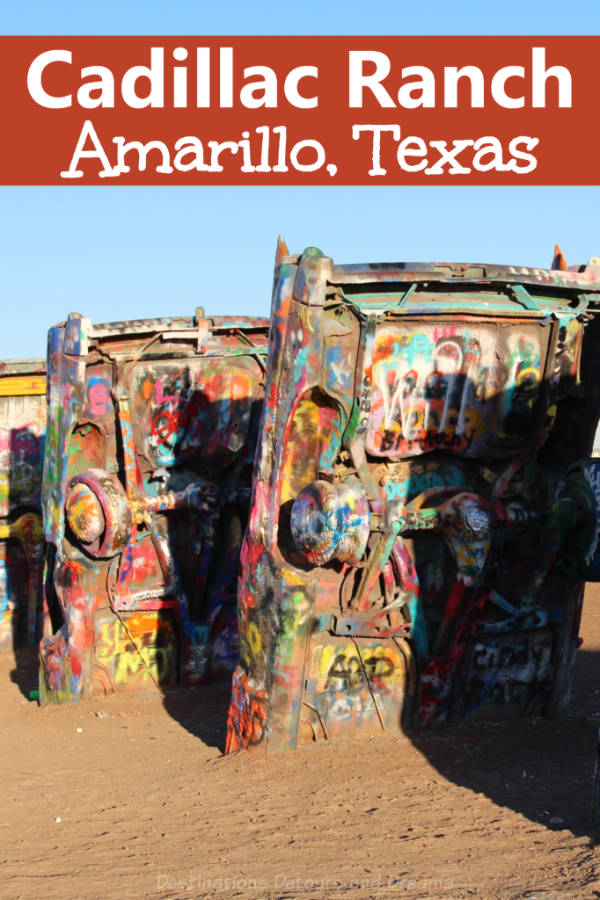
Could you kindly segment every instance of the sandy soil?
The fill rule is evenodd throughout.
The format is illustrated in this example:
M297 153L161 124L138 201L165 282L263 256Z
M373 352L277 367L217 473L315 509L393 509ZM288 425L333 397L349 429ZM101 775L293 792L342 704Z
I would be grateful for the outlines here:
M294 753L268 757L243 753L222 757L228 685L160 695L123 695L69 707L40 709L26 698L35 681L35 662L30 655L0 658L2 810L0 817L0 896L12 898L90 898L102 900L133 898L282 898L517 898L600 897L600 853L589 834L588 821L600 709L600 585L587 593L570 718L561 724L531 720L507 724L465 725L450 731L413 738L381 737L328 745L306 745Z

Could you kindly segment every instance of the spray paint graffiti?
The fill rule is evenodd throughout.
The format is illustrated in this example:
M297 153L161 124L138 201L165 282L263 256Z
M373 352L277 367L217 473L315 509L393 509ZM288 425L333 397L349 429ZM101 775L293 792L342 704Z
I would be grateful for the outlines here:
M113 616L96 619L95 652L96 679L101 682L105 690L112 691L122 688L131 690L156 686L174 685L177 680L177 648L176 631L170 616L157 610L151 612L137 613L119 618Z
M232 752L236 750L250 746L254 747L260 744L264 737L264 724L266 716L264 700L264 690L255 691L251 682L243 672L236 670L233 676L232 693L235 700L231 705L227 723L227 752Z
M96 375L90 375L87 379L86 390L87 398L86 415L93 419L100 419L104 417L110 409L111 405L110 390L110 386L107 379Z
M160 366L152 373L139 366L133 379L138 409L145 405L141 421L148 436L145 441L148 454L153 457L157 465L172 466L177 462L200 452L217 465L226 465L245 444L251 421L254 373L253 367L242 356L234 360L211 360L210 373L206 365Z
M465 668L463 695L460 700L466 712L474 712L485 707L487 715L506 715L507 709L512 714L523 714L538 701L542 701L551 689L552 673L552 633L547 629L540 628L532 632L525 631L517 634L504 634L484 640L478 640L473 643Z
M45 364L41 359L3 362L0 367L0 649L35 644L40 632L43 553L40 511L43 455L46 420L45 387Z
M238 644L235 609L235 583L241 536L248 510L251 467L263 394L263 361L267 348L268 324L261 319L205 319L199 310L196 318L165 319L97 326L75 314L63 325L49 331L49 421L44 484L45 533L48 545L43 638L41 644L40 695L42 702L76 700L98 690L142 689L176 683L197 684L236 665Z
M97 690L141 689L176 683L197 683L235 666L226 748L295 746L302 733L315 738L437 724L461 716L503 716L564 711L581 602L581 577L600 572L598 467L586 460L600 411L599 321L584 314L600 302L596 270L564 272L428 263L421 269L336 265L312 247L296 258L279 246L270 340L264 320L179 318L98 326L75 314L49 334L49 387L43 499L47 560L40 688L42 701L79 699ZM29 419L0 437L0 474L11 466L11 491L0 490L0 501L30 496L41 456L42 436ZM28 512L0 526L0 536L28 551L41 546L39 527ZM0 582L13 586L23 580L24 554L0 558ZM253 480L249 472L258 440Z
M378 329L373 360L373 393L367 437L367 452L394 457L415 456L438 448L475 456L499 455L518 441L523 442L529 433L539 399L542 361L538 326L521 323L519 335L507 334L490 324L469 322L466 326L422 323L417 331L397 325L384 325Z
M374 730L424 727L464 716L504 717L531 713L561 714L565 708L581 603L581 577L597 556L599 509L596 468L585 463L600 413L599 369L600 318L585 316L586 309L600 307L600 283L596 269L565 272L451 264L338 266L313 247L293 257L282 242L278 248L264 414L255 464L251 512L242 550L239 590L240 666L235 670L229 718L227 750L256 744L251 698L260 697L260 744L272 748L294 747L304 733L314 739Z

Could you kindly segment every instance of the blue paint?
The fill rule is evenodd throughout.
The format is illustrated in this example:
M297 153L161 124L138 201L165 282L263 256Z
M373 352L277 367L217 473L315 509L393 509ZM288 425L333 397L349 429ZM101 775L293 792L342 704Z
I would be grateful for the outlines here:
M411 472L407 478L399 481L386 481L385 490L388 500L405 500L409 497L413 497L432 487L451 487L464 485L466 482L464 473L458 467L453 466L437 469L431 473L426 473Z

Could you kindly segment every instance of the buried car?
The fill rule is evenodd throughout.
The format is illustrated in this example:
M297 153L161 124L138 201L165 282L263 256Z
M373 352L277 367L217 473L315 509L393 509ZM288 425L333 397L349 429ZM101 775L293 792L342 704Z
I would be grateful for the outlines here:
M48 333L48 424L44 470L43 506L45 535L48 546L44 588L44 625L40 651L40 702L75 700L93 693L177 684L197 684L233 668L237 660L236 582L239 549L248 509L252 460L263 393L269 323L263 319L208 317L198 308L195 317L162 318L98 325L75 313Z
M41 633L41 612L43 553L43 541L41 511L42 470L46 414L46 392L45 361L37 359L7 360L0 364L0 650L25 646L34 646Z
M428 726L465 717L508 718L523 715L561 715L568 704L572 663L577 643L584 578L597 578L599 467L589 456L600 410L600 322L600 260L569 270L558 253L550 270L479 264L409 263L340 266L314 248L293 256L280 241L275 276L265 404L255 464L250 518L242 549L239 590L240 664L234 672L226 750L262 745L272 748L294 747L302 736L313 739Z

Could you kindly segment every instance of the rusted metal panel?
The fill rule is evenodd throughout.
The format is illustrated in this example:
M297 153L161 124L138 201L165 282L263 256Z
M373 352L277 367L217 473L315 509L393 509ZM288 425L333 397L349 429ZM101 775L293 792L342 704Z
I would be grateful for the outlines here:
M268 322L264 319L205 317L200 308L194 316L95 325L75 313L65 323L50 330L48 349L48 432L44 472L44 526L48 547L40 683L41 702L75 700L96 691L135 690L153 685L194 684L233 670L237 659L236 573L250 495L251 467L264 391L264 373L268 341Z
M46 419L46 381L44 360L6 360L0 363L0 649L35 644L40 632L43 543L40 511L43 455Z
M227 750L248 746L294 747L299 739L430 726L466 716L501 718L529 714L559 714L566 709L581 606L582 579L598 572L600 462L588 459L600 411L600 269L596 260L585 267L546 270L457 263L338 266L313 247L294 257L280 244L275 275L265 404L255 465L250 518L242 549L239 589L240 665L235 671L228 725Z

